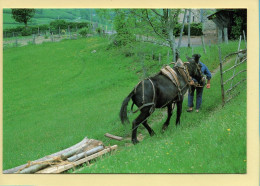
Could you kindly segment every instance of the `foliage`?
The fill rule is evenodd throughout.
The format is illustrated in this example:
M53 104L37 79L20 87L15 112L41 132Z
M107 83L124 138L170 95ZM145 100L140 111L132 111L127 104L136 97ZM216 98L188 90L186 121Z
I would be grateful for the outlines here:
M243 29L246 33L247 29L246 30L247 26L247 10L245 9L236 9L238 10L234 10L233 17L233 23L231 28L231 32L229 36L231 39L235 39L239 38L240 35L243 35Z
M100 36L102 33L102 28L101 27L97 27L96 30L96 31Z
M35 9L12 9L12 15L13 19L16 19L14 20L20 23L24 23L26 28L27 26L27 24L30 19L35 15Z
M191 23L190 26L190 35L193 36L199 36L203 35L202 28L202 23ZM188 24L185 24L184 29L184 34L187 35L188 35Z
M78 31L81 36L83 37L87 37L87 33L88 35L90 33L90 29L86 27L85 27L83 28L82 28Z
M67 29L68 27L68 25L66 21L64 20L57 20L50 22L50 26L54 29L60 29L58 28L63 29Z
M27 27L25 27L21 32L22 37L23 36L27 36L32 35L32 29Z
M124 10L118 10L115 10L116 15L114 21L114 27L117 33L115 38L114 43L117 46L125 46L130 43L134 41L135 41L135 39L133 31L134 19L130 16L128 16Z

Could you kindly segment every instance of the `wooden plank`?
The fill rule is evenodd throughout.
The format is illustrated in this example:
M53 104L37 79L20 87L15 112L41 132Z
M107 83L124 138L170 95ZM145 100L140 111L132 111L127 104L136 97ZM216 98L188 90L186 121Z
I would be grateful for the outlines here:
M36 163L35 162L45 161L50 158L53 157L58 156L77 147L78 147L83 144L87 142L88 140L89 142L89 140L86 136L83 140L76 144L68 148L58 152L52 154L36 160L32 162ZM29 164L27 163L22 165L21 165L14 168L8 169L3 171L4 174L7 174L14 173L24 168Z
M124 140L123 139L123 137L116 136L108 133L105 134L106 137L120 141Z
M56 166L50 167L40 171L36 172L37 173L43 174L56 173L60 173L72 168L79 165L91 160L92 160L109 152L113 150L117 149L117 145L116 145L106 148L103 150L87 157L79 160L75 162L69 163L65 165Z

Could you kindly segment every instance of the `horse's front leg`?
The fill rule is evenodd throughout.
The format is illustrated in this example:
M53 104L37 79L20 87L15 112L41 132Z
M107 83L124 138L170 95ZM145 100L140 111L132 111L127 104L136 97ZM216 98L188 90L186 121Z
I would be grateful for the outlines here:
M167 111L168 115L167 119L163 125L162 129L162 133L163 132L167 129L170 122L171 116L172 116L172 112L173 108L172 107L172 103L168 105L167 106Z
M179 125L180 125L180 119L182 111L182 109L183 99L182 99L178 101L177 104L177 113L176 122L176 126Z

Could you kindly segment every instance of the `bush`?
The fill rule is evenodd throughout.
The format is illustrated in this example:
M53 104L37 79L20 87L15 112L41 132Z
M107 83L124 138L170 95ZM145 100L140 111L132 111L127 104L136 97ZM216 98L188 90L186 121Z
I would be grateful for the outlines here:
M199 36L203 35L202 30L202 23L191 23L190 26L190 35L193 36ZM187 35L188 35L188 24L185 24L184 29L184 34Z
M24 28L21 32L22 37L23 36L27 36L32 35L32 29L29 27Z
M87 37L87 33L88 35L90 33L90 29L86 27L83 27L85 28L81 28L79 31L79 34L83 37Z
M66 29L68 26L67 22L64 20L57 20L50 22L50 27L51 27L57 30L57 29L61 28L59 29Z

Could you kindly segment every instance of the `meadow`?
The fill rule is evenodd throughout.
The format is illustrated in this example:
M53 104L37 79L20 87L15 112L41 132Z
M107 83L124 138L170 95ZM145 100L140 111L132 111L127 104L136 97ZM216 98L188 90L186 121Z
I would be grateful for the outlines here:
M141 125L137 133L142 133L143 139L138 145L133 146L130 141L125 140L120 142L107 139L103 136L107 132L117 135L127 137L131 134L131 125L122 126L119 119L119 111L123 100L139 81L143 78L158 72L162 66L170 61L165 57L169 49L148 44L139 43L127 49L109 48L109 40L102 38L94 37L75 40L65 40L58 43L44 43L40 45L29 45L22 47L5 49L3 55L3 169L11 168L64 149L82 140L85 136L103 141L107 145L119 145L118 150L110 155L106 155L89 166L84 165L77 173L246 173L246 98L247 94L245 82L235 90L237 95L225 107L221 108L221 97L219 72L215 74L211 82L211 89L204 90L203 105L199 113L186 113L187 98L184 101L180 127L175 128L175 111L167 131L163 135L160 131L166 116L165 109L157 109L148 122L157 134L151 138ZM201 47L194 48L194 53L202 53L201 59L212 71L218 68L219 63L217 46L208 47L205 55ZM231 42L227 45L221 44L223 56L235 51L239 42ZM148 57L153 52L157 56L160 52L163 57L161 63ZM191 49L183 48L181 52L181 58L185 62L185 55L191 56ZM130 120L134 119L137 115L131 115ZM132 55L126 57L130 50ZM229 68L231 62L224 67Z

